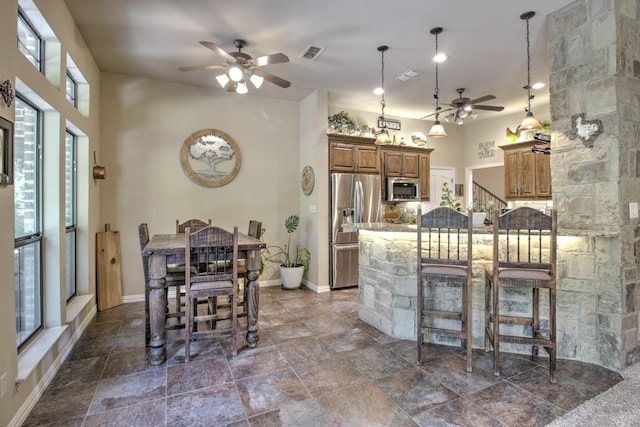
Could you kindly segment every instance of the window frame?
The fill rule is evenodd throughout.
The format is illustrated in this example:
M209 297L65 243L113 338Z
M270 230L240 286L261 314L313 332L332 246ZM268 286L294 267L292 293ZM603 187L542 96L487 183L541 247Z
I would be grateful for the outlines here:
M65 294L67 303L77 294L77 285L76 281L77 275L77 144L78 136L66 128L65 135L65 235L68 237L71 233L73 236L73 247L72 254L69 253L70 247L66 248L65 260L67 268L65 282ZM71 139L71 184L67 185L67 146L69 136ZM71 203L71 223L67 223L67 204ZM71 189L71 193L70 198L67 192L68 187ZM71 260L67 258L71 254ZM67 239L67 246L69 243L69 239ZM68 282L71 281L70 286Z
M25 234L18 237L14 236L14 263L16 253L31 245L37 245L37 263L34 267L38 274L34 277L37 282L37 291L39 295L39 305L34 309L39 319L39 325L31 330L27 336L22 339L18 315L21 311L18 302L21 294L17 292L15 297L16 301L16 322L17 346L19 352L27 346L44 326L44 309L45 299L43 275L44 242L43 235L43 188L42 177L43 159L42 140L44 125L44 112L17 92L16 97L16 110L18 110L18 104L23 103L34 112L35 120L34 143L35 151L33 159L34 163L34 189L36 193L33 200L35 204L34 211L34 230L29 234ZM19 114L15 114L14 154L16 153L15 144L24 127L21 122ZM17 291L21 281L16 280L15 286ZM14 270L14 277L19 278L19 272ZM17 186L14 178L14 194ZM21 172L14 171L14 177ZM14 211L18 204L14 202Z
M24 13L21 8L19 8L18 15L18 20L17 24L19 29L21 23L27 29L32 37L36 40L35 47L36 51L34 52L26 45L22 42L19 36L21 31L17 31L17 48L25 57L30 62L41 72L44 73L44 62L43 58L45 57L44 52L44 40L35 27Z
M66 73L65 86L66 99L76 108L78 107L78 84L76 80L68 69L67 69ZM72 92L71 94L69 90L71 86Z

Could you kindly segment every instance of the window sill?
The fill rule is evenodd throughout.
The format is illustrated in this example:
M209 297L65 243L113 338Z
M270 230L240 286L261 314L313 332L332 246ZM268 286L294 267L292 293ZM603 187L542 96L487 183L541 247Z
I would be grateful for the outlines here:
M18 355L18 374L16 380L16 388L19 389L26 379L40 366L40 371L53 376L66 356L81 334L84 329L95 313L95 306L93 310L93 314L87 315L85 319L78 318L93 300L93 295L81 295L76 297L68 304L66 314L67 324L59 327L47 328L43 330L25 350ZM50 378L44 378L46 384ZM38 378L39 383L43 378Z

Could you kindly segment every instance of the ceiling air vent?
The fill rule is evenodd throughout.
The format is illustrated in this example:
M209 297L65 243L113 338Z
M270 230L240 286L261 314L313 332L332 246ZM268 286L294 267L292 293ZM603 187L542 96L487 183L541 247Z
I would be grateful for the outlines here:
M312 61L316 59L325 49L325 47L317 46L309 44L310 45L307 45L303 51L299 56L301 58Z
M398 76L395 78L402 81L407 81L421 73L418 71L409 69Z

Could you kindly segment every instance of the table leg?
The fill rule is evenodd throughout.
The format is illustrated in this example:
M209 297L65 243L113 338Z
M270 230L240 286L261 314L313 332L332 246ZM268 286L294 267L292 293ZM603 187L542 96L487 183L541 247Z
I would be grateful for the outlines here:
M257 271L248 271L247 273L246 294L248 299L247 310L247 334L246 338L249 347L252 348L257 346L259 340L258 323L259 295L259 284L257 281L259 274Z
M153 365L161 365L166 359L165 314L166 316L166 256L154 254L149 257L149 306L150 328L150 363Z

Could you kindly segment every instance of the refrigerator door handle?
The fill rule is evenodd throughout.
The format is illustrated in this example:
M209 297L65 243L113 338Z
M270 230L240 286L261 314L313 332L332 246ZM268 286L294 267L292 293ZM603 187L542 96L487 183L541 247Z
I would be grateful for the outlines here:
M364 194L361 180L357 180L355 184L354 199L354 205L355 209L354 222L359 223L363 222L363 200Z

